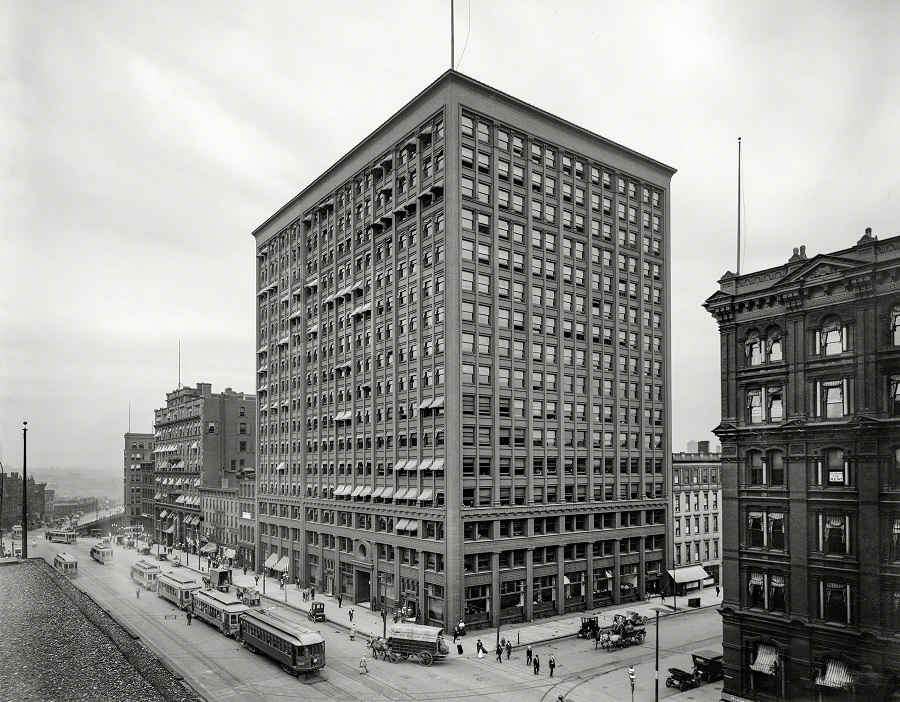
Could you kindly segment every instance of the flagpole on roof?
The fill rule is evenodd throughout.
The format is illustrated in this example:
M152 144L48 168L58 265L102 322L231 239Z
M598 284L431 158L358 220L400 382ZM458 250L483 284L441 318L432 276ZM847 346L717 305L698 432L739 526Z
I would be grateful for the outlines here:
M454 67L455 55L455 44L454 21L454 0L451 0L451 61L450 65L451 71Z
M741 262L741 137L738 137L738 168L737 191L737 265L736 274L740 276Z

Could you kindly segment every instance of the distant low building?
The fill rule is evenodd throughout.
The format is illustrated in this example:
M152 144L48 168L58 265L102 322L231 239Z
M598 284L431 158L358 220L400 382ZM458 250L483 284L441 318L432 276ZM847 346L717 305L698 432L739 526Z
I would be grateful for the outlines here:
M710 453L708 440L689 446L695 450L673 454L672 469L674 562L675 568L672 572L679 593L701 587L705 584L720 584L721 550L720 512L721 504L721 457L719 453Z
M3 474L2 485L2 505L0 515L0 524L3 530L9 530L13 525L22 523L22 488L23 480L18 472ZM46 519L46 483L36 483L33 477L28 477L28 509L29 527L35 527Z

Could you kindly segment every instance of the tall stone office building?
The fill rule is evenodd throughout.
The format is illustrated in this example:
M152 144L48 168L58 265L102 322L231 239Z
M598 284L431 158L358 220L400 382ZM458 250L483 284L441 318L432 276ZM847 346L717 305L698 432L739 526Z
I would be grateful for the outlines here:
M214 504L220 511L225 504L233 506L231 515L216 515L222 519L214 526L204 522L200 488L217 488L236 491L239 473L254 466L256 445L255 439L257 399L254 395L234 391L230 388L214 394L210 383L197 383L195 387L180 387L166 394L166 406L156 410L154 423L155 457L155 539L165 546L195 550L209 542L209 552L218 552L220 544L212 540L214 528L223 534L226 524L236 525L238 516L236 501L222 500Z
M153 533L155 513L153 506L154 457L154 434L126 432L124 436L124 513L126 526L139 526L148 534Z
M444 74L256 229L259 428L259 563L322 589L388 612L403 607L420 622L451 626L462 617L470 628L523 621L630 599L640 592L660 589L671 551L668 545L669 369L668 279L669 187L673 169L452 71Z
M811 258L798 249L785 265L739 276L728 273L720 280L720 290L704 303L720 324L722 421L716 432L722 441L723 524L736 526L724 530L724 650L726 670L723 699L887 699L897 694L900 665L900 410L900 236L879 242L868 230L855 247Z

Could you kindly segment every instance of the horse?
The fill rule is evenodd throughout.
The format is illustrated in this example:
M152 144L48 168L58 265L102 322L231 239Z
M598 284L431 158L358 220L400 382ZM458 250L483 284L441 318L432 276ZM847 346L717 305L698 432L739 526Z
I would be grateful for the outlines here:
M377 637L371 638L367 641L367 648L371 649L373 658L377 660L378 654L381 653L383 660L387 658L390 650L387 640L382 637Z
M601 632L596 640L603 649L612 650L624 647L623 639L620 635L607 632Z

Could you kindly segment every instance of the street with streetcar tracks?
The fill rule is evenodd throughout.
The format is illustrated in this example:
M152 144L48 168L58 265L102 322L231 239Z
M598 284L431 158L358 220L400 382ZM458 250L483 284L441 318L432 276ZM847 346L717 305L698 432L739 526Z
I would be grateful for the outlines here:
M532 650L543 659L539 676L525 662L525 645L515 640L511 656L498 663L494 655L495 630L470 631L462 640L465 652L460 656L452 644L450 656L429 667L419 666L413 657L397 664L373 659L365 644L372 620L358 617L360 629L354 641L349 639L349 624L334 600L326 598L330 622L311 624L297 606L279 600L289 595L299 604L300 591L281 592L271 579L261 605L298 624L318 629L325 639L327 664L322 674L300 679L284 673L276 663L263 656L254 655L239 643L196 618L189 626L183 610L152 592L141 590L130 580L129 567L141 558L136 551L115 547L112 561L103 566L88 556L93 540L81 537L75 544L48 543L39 532L29 554L52 563L55 553L64 550L79 557L79 574L71 583L87 594L160 659L185 685L210 702L285 700L464 700L533 702L556 701L561 694L567 702L630 700L629 666L636 668L635 700L654 699L655 627L652 618L648 623L645 643L611 651L596 649L591 641L567 635L536 643ZM721 622L716 608L710 607L660 619L659 699L677 696L681 701L718 699L721 682L681 693L664 685L667 667L690 667L690 652L721 647ZM474 643L481 636L489 655L478 659ZM551 679L546 662L552 653L558 665ZM368 654L368 674L360 674L359 660ZM163 572L174 569L170 563L161 562ZM194 572L182 566L182 573Z

